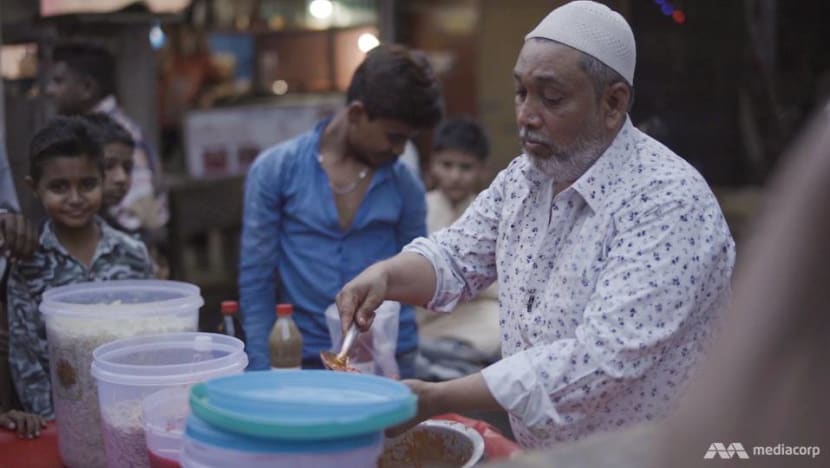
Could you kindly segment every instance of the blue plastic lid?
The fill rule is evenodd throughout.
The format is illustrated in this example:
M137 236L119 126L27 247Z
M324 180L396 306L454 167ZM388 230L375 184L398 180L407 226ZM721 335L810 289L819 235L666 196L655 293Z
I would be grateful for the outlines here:
M327 440L313 440L309 441L297 440L285 440L256 437L224 431L206 423L196 416L192 414L187 417L185 429L185 436L190 439L206 445L245 452L270 453L313 453L317 454L330 453L336 453L379 444L381 437L381 431L357 436Z
M190 403L192 413L205 422L223 431L262 438L301 441L326 440L376 433L412 418L416 413L417 397L402 383L382 377L352 373L304 370L300 371L259 371L219 378L195 385L191 390Z

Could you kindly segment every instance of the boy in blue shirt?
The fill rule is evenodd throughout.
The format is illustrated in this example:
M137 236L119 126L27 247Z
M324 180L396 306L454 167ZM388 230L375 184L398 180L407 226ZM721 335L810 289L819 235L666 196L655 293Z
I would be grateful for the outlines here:
M9 356L12 378L24 410L49 419L54 417L51 392L45 323L38 308L43 294L48 289L78 282L149 278L153 272L146 248L142 243L110 227L97 216L102 202L103 169L101 149L89 124L80 117L57 117L35 134L30 149L30 172L26 180L43 206L48 217L41 230L38 248L32 258L16 262L11 269L7 287L9 332Z
M303 334L303 368L320 368L319 352L332 347L324 314L341 287L367 266L395 254L412 239L426 234L424 189L422 183L397 160L407 141L420 130L432 128L442 117L442 98L436 77L424 57L399 46L380 46L369 52L354 74L348 90L346 106L329 119L319 123L313 130L269 149L259 156L247 176L244 208L240 268L240 294L243 322L248 338L249 369L269 368L267 338L275 320L274 307L276 301L294 304L294 319ZM417 332L413 310L408 305L401 309L396 353L401 377L413 377Z

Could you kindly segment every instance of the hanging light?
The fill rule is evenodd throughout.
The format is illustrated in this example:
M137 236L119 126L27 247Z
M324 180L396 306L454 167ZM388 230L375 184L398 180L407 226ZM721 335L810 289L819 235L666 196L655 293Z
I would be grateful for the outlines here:
M376 47L380 44L379 39L373 34L369 33L365 33L360 35L357 42L359 48L362 52L366 53Z
M314 17L318 19L324 19L328 18L332 15L333 11L333 3L329 0L313 0L309 5L309 13Z
M154 24L149 31L149 39L152 49L159 49L163 47L166 39L165 34L162 29L158 23Z

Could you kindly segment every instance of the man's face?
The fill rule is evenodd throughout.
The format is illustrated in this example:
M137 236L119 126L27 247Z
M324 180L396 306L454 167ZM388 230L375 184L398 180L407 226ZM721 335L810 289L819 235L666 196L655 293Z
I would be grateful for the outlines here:
M462 151L450 149L434 152L431 157L430 168L432 178L436 181L437 186L452 203L459 203L475 192L483 164L475 155Z
M382 118L369 119L362 107L354 115L350 115L350 124L348 141L351 152L362 162L371 167L379 167L395 161L403 153L407 140L415 135L416 129L403 122L394 119Z
M603 139L605 132L602 113L590 78L580 66L580 53L572 48L547 40L528 40L524 45L517 60L514 71L515 94L515 111L522 147L538 168L558 181L572 182L582 175L599 156L604 148Z
M118 205L123 199L129 190L131 185L131 176L133 165L133 148L122 143L110 143L103 146L104 160L104 170L103 202L106 207Z
M80 228L89 225L100 208L102 199L102 192L101 173L92 158L84 156L73 156L71 157L59 157L48 160L43 165L40 179L33 187L47 214L56 223L71 228Z
M89 102L91 98L90 82L68 68L65 62L57 62L52 68L50 78L46 90L46 94L53 102L58 113L64 115L83 114L89 110Z

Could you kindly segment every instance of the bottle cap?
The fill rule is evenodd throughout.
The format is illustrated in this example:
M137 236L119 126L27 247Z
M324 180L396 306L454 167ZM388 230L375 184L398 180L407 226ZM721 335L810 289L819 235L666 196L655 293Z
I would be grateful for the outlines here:
M276 310L277 316L290 316L293 312L293 308L292 304L279 304L276 306Z
M237 313L239 309L238 301L223 301L221 304L221 313L224 315L231 315Z

